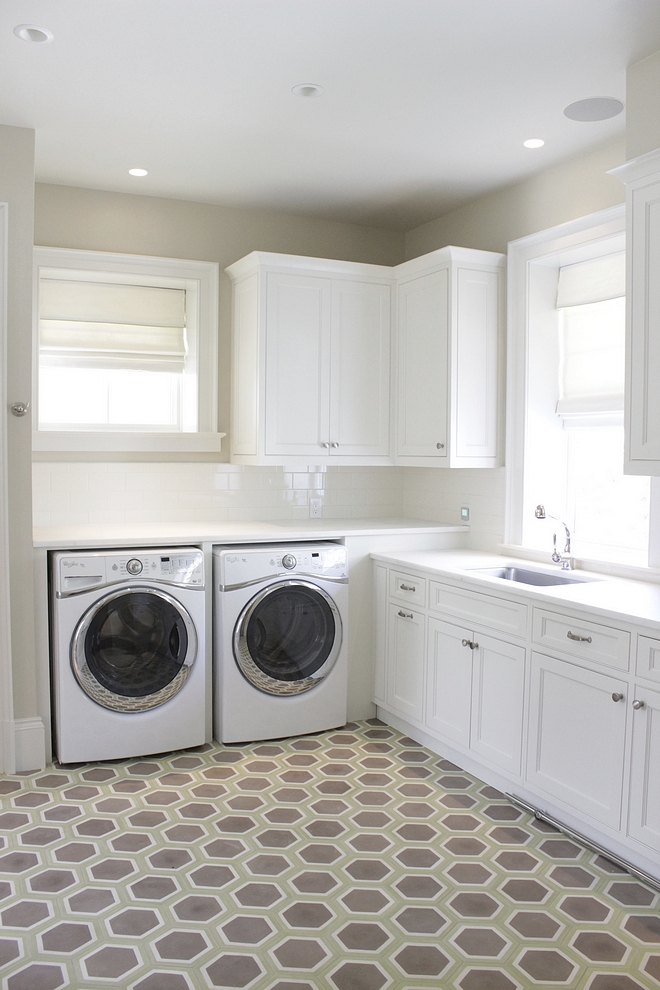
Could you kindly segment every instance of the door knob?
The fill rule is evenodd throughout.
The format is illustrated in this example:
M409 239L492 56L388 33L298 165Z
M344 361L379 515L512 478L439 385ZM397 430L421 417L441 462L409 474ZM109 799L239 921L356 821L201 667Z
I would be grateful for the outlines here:
M644 701L640 700L634 700L632 704L633 709L638 710L642 709L646 706L645 705Z

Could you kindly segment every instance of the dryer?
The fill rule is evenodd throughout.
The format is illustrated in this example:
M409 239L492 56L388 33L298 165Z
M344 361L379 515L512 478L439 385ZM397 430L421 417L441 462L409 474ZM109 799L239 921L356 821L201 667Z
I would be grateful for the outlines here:
M206 742L205 600L204 557L199 548L53 553L51 559L52 694L55 750L60 763L126 758L196 746Z
M220 742L238 742L287 737L338 727L347 721L347 635L348 578L346 549L339 544L315 544L214 548L214 735Z

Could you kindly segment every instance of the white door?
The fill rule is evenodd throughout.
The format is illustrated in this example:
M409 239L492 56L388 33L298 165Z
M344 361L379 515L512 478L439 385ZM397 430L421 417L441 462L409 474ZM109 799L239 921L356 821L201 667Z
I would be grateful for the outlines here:
M265 453L269 455L309 455L317 459L326 456L329 448L330 328L331 293L331 279L297 275L269 274L267 290L266 371L266 396Z
M532 682L527 777L528 783L598 821L616 829L620 828L626 719L628 708L626 702L627 684L611 676L588 670L571 663L534 653L532 657Z
M389 604L388 608L387 689L387 704L403 716L421 723L423 698L424 676L425 614L407 607Z
M7 415L8 401L6 375L6 363L4 360L0 369L0 773L14 773L16 768L14 725L12 693L12 667L9 584L9 555L7 485ZM7 218L8 208L6 204L0 204L0 353L6 353L6 303L7 269L6 247L7 241Z
M473 692L470 748L479 754L490 763L515 776L521 776L525 657L525 649L481 634L474 634L479 648L474 651Z
M472 641L472 631L429 617L427 680L425 723L429 730L466 748L469 746L473 663L472 658L473 651L469 645Z
M660 693L635 685L634 696L629 699L628 706L632 711L633 729L632 767L631 776L630 811L627 834L660 852ZM643 707L631 709L634 701L641 702Z
M457 273L457 298L455 374L456 382L454 398L455 420L455 450L456 466L460 466L460 458L497 458L497 442L499 319L499 287L500 277L498 273L461 268Z
M332 280L331 378L330 456L389 456L390 338L390 285L344 280Z
M435 459L447 457L448 338L448 270L444 269L400 284L398 290L397 370L398 374L397 417L397 456L427 456Z

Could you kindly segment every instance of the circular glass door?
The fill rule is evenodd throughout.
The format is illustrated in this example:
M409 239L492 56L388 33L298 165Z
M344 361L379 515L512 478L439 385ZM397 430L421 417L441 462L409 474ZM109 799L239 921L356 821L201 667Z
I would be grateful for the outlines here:
M250 601L239 617L234 634L234 654L239 668L248 681L261 691L276 696L295 695L312 689L327 675L334 665L340 650L342 641L342 624L336 605L323 590L308 582L292 580L279 582L263 590Z
M72 640L71 665L77 681L88 696L103 707L119 712L141 712L162 704L177 693L186 681L197 652L197 639L193 623L188 613L178 601L163 592L148 588L137 587L116 592L95 603L80 620Z

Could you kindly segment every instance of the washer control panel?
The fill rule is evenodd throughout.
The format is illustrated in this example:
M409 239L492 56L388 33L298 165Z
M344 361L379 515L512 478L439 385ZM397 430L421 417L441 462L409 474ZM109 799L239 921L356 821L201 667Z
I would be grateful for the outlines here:
M204 554L196 548L175 548L166 550L93 552L78 553L60 552L53 555L53 581L55 593L60 597L78 593L94 588L120 583L149 582L202 589L204 585Z
M219 584L224 587L243 585L283 575L317 578L326 577L344 580L348 577L346 548L338 544L302 544L266 547L260 546L225 548L214 548L215 566L219 568Z

